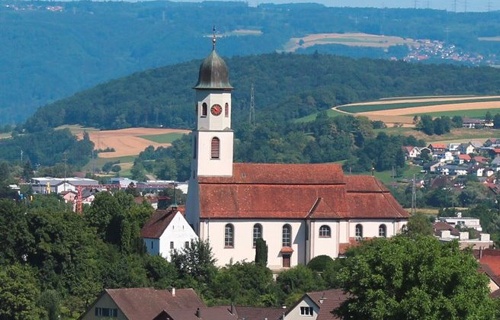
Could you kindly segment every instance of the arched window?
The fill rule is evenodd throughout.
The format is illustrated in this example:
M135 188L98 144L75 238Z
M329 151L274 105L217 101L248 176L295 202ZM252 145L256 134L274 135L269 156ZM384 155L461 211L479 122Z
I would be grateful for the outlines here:
M225 110L225 116L226 118L229 117L229 104L227 103L225 103L225 107L224 112Z
M287 224L283 226L282 231L282 246L285 247L291 247L291 226L288 224Z
M387 228L385 224L381 224L379 227L379 237L386 237L387 235Z
M203 103L202 106L202 115L201 115L202 117L206 117L208 113L208 107L206 103Z
M357 224L355 228L355 234L356 240L362 240L363 236L363 228L361 224Z
M211 143L211 159L219 159L220 157L220 142L219 138L215 137L213 137Z
M226 224L225 227L225 248L233 248L234 246L234 226L231 224Z
M319 230L319 237L324 238L330 238L331 236L331 231L330 227L326 225L322 225Z
M255 224L253 227L253 245L254 249L256 247L256 243L257 239L262 238L262 225L260 224Z

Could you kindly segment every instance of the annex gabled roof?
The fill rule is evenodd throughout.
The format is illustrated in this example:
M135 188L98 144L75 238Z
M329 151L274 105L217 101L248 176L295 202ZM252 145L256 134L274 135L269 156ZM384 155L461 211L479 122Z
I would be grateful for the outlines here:
M297 301L295 305L288 309L287 314L292 310L302 301L308 297L319 309L318 316L316 320L333 320L340 319L331 312L337 308L348 298L348 294L344 293L342 289L331 289L329 290L319 291L306 293L299 301Z
M409 214L400 206L387 189L372 176L344 176L341 166L337 164L248 164L240 163L234 165L232 177L199 177L200 211L200 218L269 219L306 219L379 218L408 218Z
M176 210L157 210L150 218L145 224L141 230L141 237L144 238L158 239L163 233L175 216L178 211Z
M169 310L186 309L195 310L198 308L205 308L204 304L193 289L177 289L174 294L167 290L158 290L150 288L128 288L126 289L106 289L104 294L108 294L118 307L129 320L138 320L151 319L155 318L158 314L164 310Z

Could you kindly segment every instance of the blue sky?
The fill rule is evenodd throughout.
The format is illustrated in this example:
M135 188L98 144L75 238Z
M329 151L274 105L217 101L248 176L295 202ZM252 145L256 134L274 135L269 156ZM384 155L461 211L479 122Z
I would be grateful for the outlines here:
M500 10L500 0L246 0L243 2L247 2L253 6L264 3L274 3L278 4L289 3L301 3L308 2L319 3L327 6L338 7L376 7L381 8L385 7L392 8L426 8L446 10L459 12L470 11L487 11ZM197 0L178 0L176 1L190 2L194 2Z

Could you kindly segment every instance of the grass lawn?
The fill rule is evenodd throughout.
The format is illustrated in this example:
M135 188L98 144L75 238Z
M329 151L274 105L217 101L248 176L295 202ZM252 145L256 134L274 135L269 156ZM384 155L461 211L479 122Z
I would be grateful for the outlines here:
M457 116L475 118L480 118L484 119L487 112L489 112L493 116L498 113L500 113L500 108L496 109L476 109L466 110L452 111L434 112L430 113L428 112L424 113L420 113L409 115L412 116L416 116L429 115L433 117L447 116L450 117Z
M318 114L319 113L314 113L307 116L300 118L294 120L295 123L304 123L311 122L315 120ZM339 112L331 109L327 109L329 110L326 110L328 117L336 117L342 115L346 115L345 113Z
M179 133L165 133L167 134L153 135L143 135L138 137L142 138L158 143L171 143L175 140L179 139L185 134Z
M133 163L135 159L138 156L122 156L124 157L108 158L99 158L93 159L86 164L82 169L84 170L82 171L92 171L93 168L97 169L101 169L107 162L113 162L120 161L119 165ZM120 173L122 175L123 175L121 171Z

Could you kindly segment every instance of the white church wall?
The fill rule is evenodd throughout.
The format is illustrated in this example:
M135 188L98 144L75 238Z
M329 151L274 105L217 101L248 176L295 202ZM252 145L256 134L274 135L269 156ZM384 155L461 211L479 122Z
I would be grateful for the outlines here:
M311 244L311 254L308 260L320 255L327 255L333 258L338 256L339 233L339 229L340 221L324 221L313 221L311 224L310 234ZM330 228L330 237L320 236L320 227L325 226Z
M200 225L200 239L209 239L214 255L217 259L217 266L223 266L232 262L245 261L254 261L255 255L255 249L253 246L253 228L256 223L262 224L263 239L267 242L268 248L268 267L274 270L282 268L283 263L283 259L280 252L282 248L282 229L285 224L290 224L292 231L292 246L293 252L290 258L291 267L301 263L305 263L306 240L305 233L305 221L268 220L231 220L233 219L221 220L204 220ZM234 228L234 247L230 248L225 248L225 227L228 223L232 224Z

